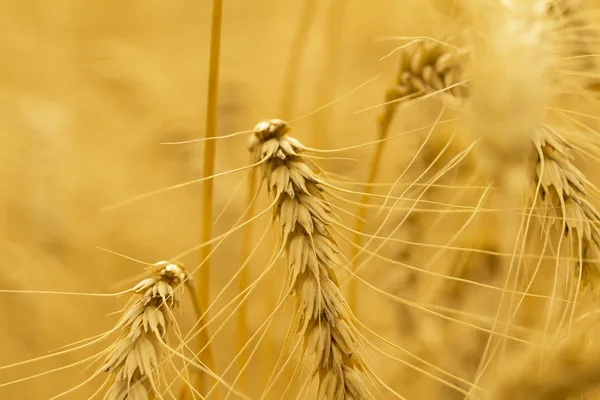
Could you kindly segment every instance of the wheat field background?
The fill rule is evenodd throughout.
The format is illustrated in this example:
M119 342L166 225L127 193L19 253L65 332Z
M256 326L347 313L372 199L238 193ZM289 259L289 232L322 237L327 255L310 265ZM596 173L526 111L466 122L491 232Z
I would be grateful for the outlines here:
M344 189L327 198L342 221L331 229L343 256L352 260L360 243L369 250L358 255L358 279L343 268L335 272L363 337L364 381L372 399L593 399L600 376L594 285L600 284L594 240L600 240L600 221L593 212L579 213L595 206L598 157L597 31L600 6L597 1L380 0L368 3L354 0L234 1L224 1L217 135L250 130L260 121L275 118L293 120L290 134L310 148L349 150L314 154L330 185ZM202 138L205 134L212 1L4 1L0 2L0 132L3 159L0 163L2 221L0 287L0 399L50 399L85 381L98 366L80 362L106 348L111 340L36 360L68 344L101 334L114 327L128 296L95 296L127 290L143 278L145 264L169 259L201 243L203 184L169 187L202 178L205 143L165 144ZM239 380L239 312L227 304L241 291L235 274L243 262L245 240L258 250L248 266L249 280L260 278L278 241L278 229L271 229L259 246L262 232L279 225L267 213L248 230L235 230L211 256L210 300L216 300L207 314L216 318L208 327L215 373L250 399L355 398L340 391L319 397L319 379L308 380L312 356L301 357L306 343L295 349L285 368L278 361L281 350L291 350L288 330L296 334L293 298L281 305ZM427 87L428 75L406 78L426 81L405 101L399 102L385 142L375 185L364 185L374 162L386 100L404 56L412 69L427 52L452 53L447 62L461 74L454 91ZM214 178L213 237L229 232L247 206L245 170ZM283 255L248 298L244 331L261 333L288 276ZM498 30L514 31L499 9L519 6L540 4L544 30L539 43L522 33L509 46L494 41ZM229 171L249 164L248 134L217 141L215 172ZM183 399L182 359L160 371L174 384L172 392L149 398ZM185 334L198 319L185 290L173 315ZM103 373L63 398L80 399L92 397L109 374ZM201 262L198 249L178 259L192 270ZM272 200L264 188L258 197L255 212L266 210ZM556 133L564 148L536 135L547 128ZM559 178L544 175L544 167L557 160ZM514 23L529 33L538 28L526 18ZM221 385L206 398L224 399L228 390ZM282 373L264 397L273 370ZM361 211L362 194L368 190L370 207ZM167 342L175 348L181 341L170 331ZM211 386L203 386L195 396L203 399ZM138 194L165 190L137 200ZM587 184L584 194L573 181ZM204 375L205 385L216 381Z

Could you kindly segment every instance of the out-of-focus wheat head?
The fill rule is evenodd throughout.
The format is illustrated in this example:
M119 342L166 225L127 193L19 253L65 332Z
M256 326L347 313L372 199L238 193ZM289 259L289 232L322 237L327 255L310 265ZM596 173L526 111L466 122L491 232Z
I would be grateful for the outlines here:
M546 14L545 1L517 1L505 0L498 2L473 2L474 22L473 33L474 44L470 74L472 81L470 86L472 110L471 115L473 135L483 138L484 158L489 164L490 170L495 169L496 180L508 185L520 185L522 191L528 181L522 163L527 161L529 153L533 151L532 140L543 121L553 93L553 83L552 74L556 55L552 40L552 26Z

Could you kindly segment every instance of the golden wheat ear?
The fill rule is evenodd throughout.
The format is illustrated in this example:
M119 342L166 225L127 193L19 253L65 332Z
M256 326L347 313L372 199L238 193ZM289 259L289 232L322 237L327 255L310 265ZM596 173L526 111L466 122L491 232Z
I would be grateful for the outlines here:
M372 397L363 382L365 365L359 352L360 345L358 332L352 322L351 313L340 289L335 272L343 263L338 246L331 235L329 226L333 221L334 213L322 195L322 181L313 171L301 154L305 148L299 141L288 135L290 128L283 120L275 119L258 123L250 140L250 150L256 160L267 159L262 167L263 177L269 191L277 203L273 217L280 233L280 248L286 248L289 271L288 293L295 292L297 297L298 329L304 337L304 353L316 357L312 376L318 376L319 382L318 399L368 399Z
M163 345L170 325L176 324L171 309L179 305L178 287L188 278L185 268L182 264L162 261L154 264L149 268L153 276L141 281L131 289L132 298L115 328L121 335L120 339L110 346L105 360L98 369L97 373L105 372L109 374L109 385L104 398L108 400L163 398L159 389L161 378L160 365L164 356Z

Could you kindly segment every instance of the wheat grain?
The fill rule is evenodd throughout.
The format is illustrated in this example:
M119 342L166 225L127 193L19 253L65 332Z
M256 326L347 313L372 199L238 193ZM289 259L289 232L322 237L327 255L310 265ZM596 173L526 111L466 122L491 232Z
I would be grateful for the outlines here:
M335 272L342 262L338 247L331 235L328 226L335 216L323 197L319 179L300 154L304 148L300 142L286 134L290 129L284 121L275 119L259 123L251 137L250 148L256 160L264 160L263 173L268 189L277 202L274 218L277 222L281 236L281 246L287 250L289 273L288 287L296 293L299 331L304 336L305 352L316 357L313 375L318 375L320 381L318 399L366 399L371 397L362 380L364 363L359 353L358 335L351 319L351 312L341 292Z

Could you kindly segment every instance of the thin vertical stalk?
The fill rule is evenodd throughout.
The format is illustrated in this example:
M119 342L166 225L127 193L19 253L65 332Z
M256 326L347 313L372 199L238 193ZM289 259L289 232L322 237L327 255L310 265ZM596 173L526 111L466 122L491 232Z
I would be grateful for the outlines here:
M282 101L280 115L284 118L291 118L294 111L295 101L297 97L298 87L298 80L305 52L307 40L314 18L317 2L316 0L306 0L303 8L301 17L291 45L290 55L288 59L284 76Z
M212 25L210 51L210 60L208 84L208 92L206 116L206 129L205 138L211 138L216 136L218 113L218 94L220 50L222 15L222 0L213 0L213 6ZM202 223L201 238L202 242L210 240L212 233L213 179L209 179L203 182L202 205ZM205 142L203 161L203 177L214 175L214 167L216 155L216 140L210 140ZM201 270L198 285L200 301L208 305L210 284L210 260L206 260L204 265ZM210 252L212 246L204 246L201 252L201 261L204 261Z
M322 67L317 82L315 109L320 107L329 102L334 98L342 60L341 55L343 30L348 2L347 0L332 0L326 18L325 30L323 39L324 43L323 49L321 53ZM330 147L328 142L332 117L332 112L331 108L325 108L313 118L313 146L317 145L322 148Z
M223 0L213 0L210 44L209 67L205 138L211 138L216 136L218 116L218 102L220 57L222 22ZM206 242L210 240L212 235L213 188L213 180L209 179L203 182L201 242ZM210 262L207 258L211 250L211 246L206 246L201 249L200 260L204 264L199 273L198 282L198 293L199 305L201 309L207 309L210 299ZM205 142L203 162L203 177L214 175L214 167L216 155L216 140L209 140ZM209 369L214 370L214 358L211 347L209 345L200 357ZM204 386L204 375L197 372L194 384L197 388L201 393ZM198 335L197 348L201 349L206 344L204 336ZM204 325L201 320L200 326Z

